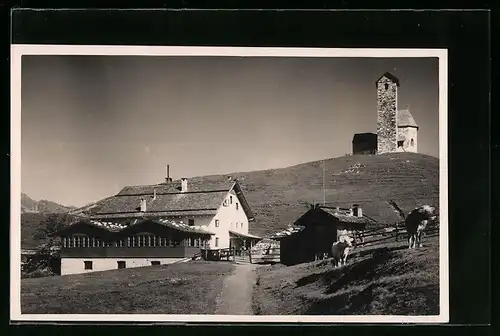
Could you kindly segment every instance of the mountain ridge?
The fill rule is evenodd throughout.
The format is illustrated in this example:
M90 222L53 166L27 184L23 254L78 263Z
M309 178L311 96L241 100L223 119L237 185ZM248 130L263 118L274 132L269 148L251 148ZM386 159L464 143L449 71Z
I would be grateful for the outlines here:
M38 201L34 200L25 193L21 193L21 213L62 213L69 212L77 208L73 206L67 206L48 200L42 199Z

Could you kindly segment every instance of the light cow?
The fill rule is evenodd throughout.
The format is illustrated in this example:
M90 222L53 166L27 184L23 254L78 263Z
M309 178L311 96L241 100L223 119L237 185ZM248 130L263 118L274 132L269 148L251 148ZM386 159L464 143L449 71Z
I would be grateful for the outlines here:
M353 242L354 238L346 235L340 235L338 240L332 244L332 251L331 249L332 257L332 262L336 268L343 266L345 266L348 255L351 250L352 250L353 246L352 242Z

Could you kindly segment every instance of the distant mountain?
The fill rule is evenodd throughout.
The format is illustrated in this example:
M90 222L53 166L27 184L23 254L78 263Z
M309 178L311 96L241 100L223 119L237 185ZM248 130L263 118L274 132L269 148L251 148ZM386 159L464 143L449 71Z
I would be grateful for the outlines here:
M35 201L26 194L22 193L21 196L21 213L62 213L69 212L77 208L76 207L70 206L65 206L52 201L46 200Z

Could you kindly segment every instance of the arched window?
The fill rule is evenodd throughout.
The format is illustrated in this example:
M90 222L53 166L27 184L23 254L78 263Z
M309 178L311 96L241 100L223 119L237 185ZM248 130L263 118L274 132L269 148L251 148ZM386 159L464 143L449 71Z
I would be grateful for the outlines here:
M385 90L388 90L389 86L389 84L387 83L384 84Z
M410 142L411 146L414 146L414 141L412 138Z

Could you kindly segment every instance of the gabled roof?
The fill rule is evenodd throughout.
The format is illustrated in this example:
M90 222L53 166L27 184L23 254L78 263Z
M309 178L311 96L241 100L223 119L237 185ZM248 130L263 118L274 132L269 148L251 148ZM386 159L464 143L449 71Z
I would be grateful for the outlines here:
M399 87L400 85L399 79L395 76L392 74L388 72L386 72L376 80L376 86L380 80L385 77L387 78L393 82Z
M400 127L414 127L418 128L418 126L415 121L410 112L407 108L402 110L398 110L397 115L397 126Z
M96 219L109 218L132 218L154 216L174 216L215 214L221 205L226 195L232 191L238 196L242 207L250 221L254 218L253 214L239 184L236 180L229 180L229 179L213 181L209 179L188 181L188 191L182 193L179 189L180 181L174 181L170 183L151 185L128 186L124 188L116 195L107 201L92 218ZM142 198L146 201L146 212L140 212L140 203ZM156 198L153 197L156 191Z

